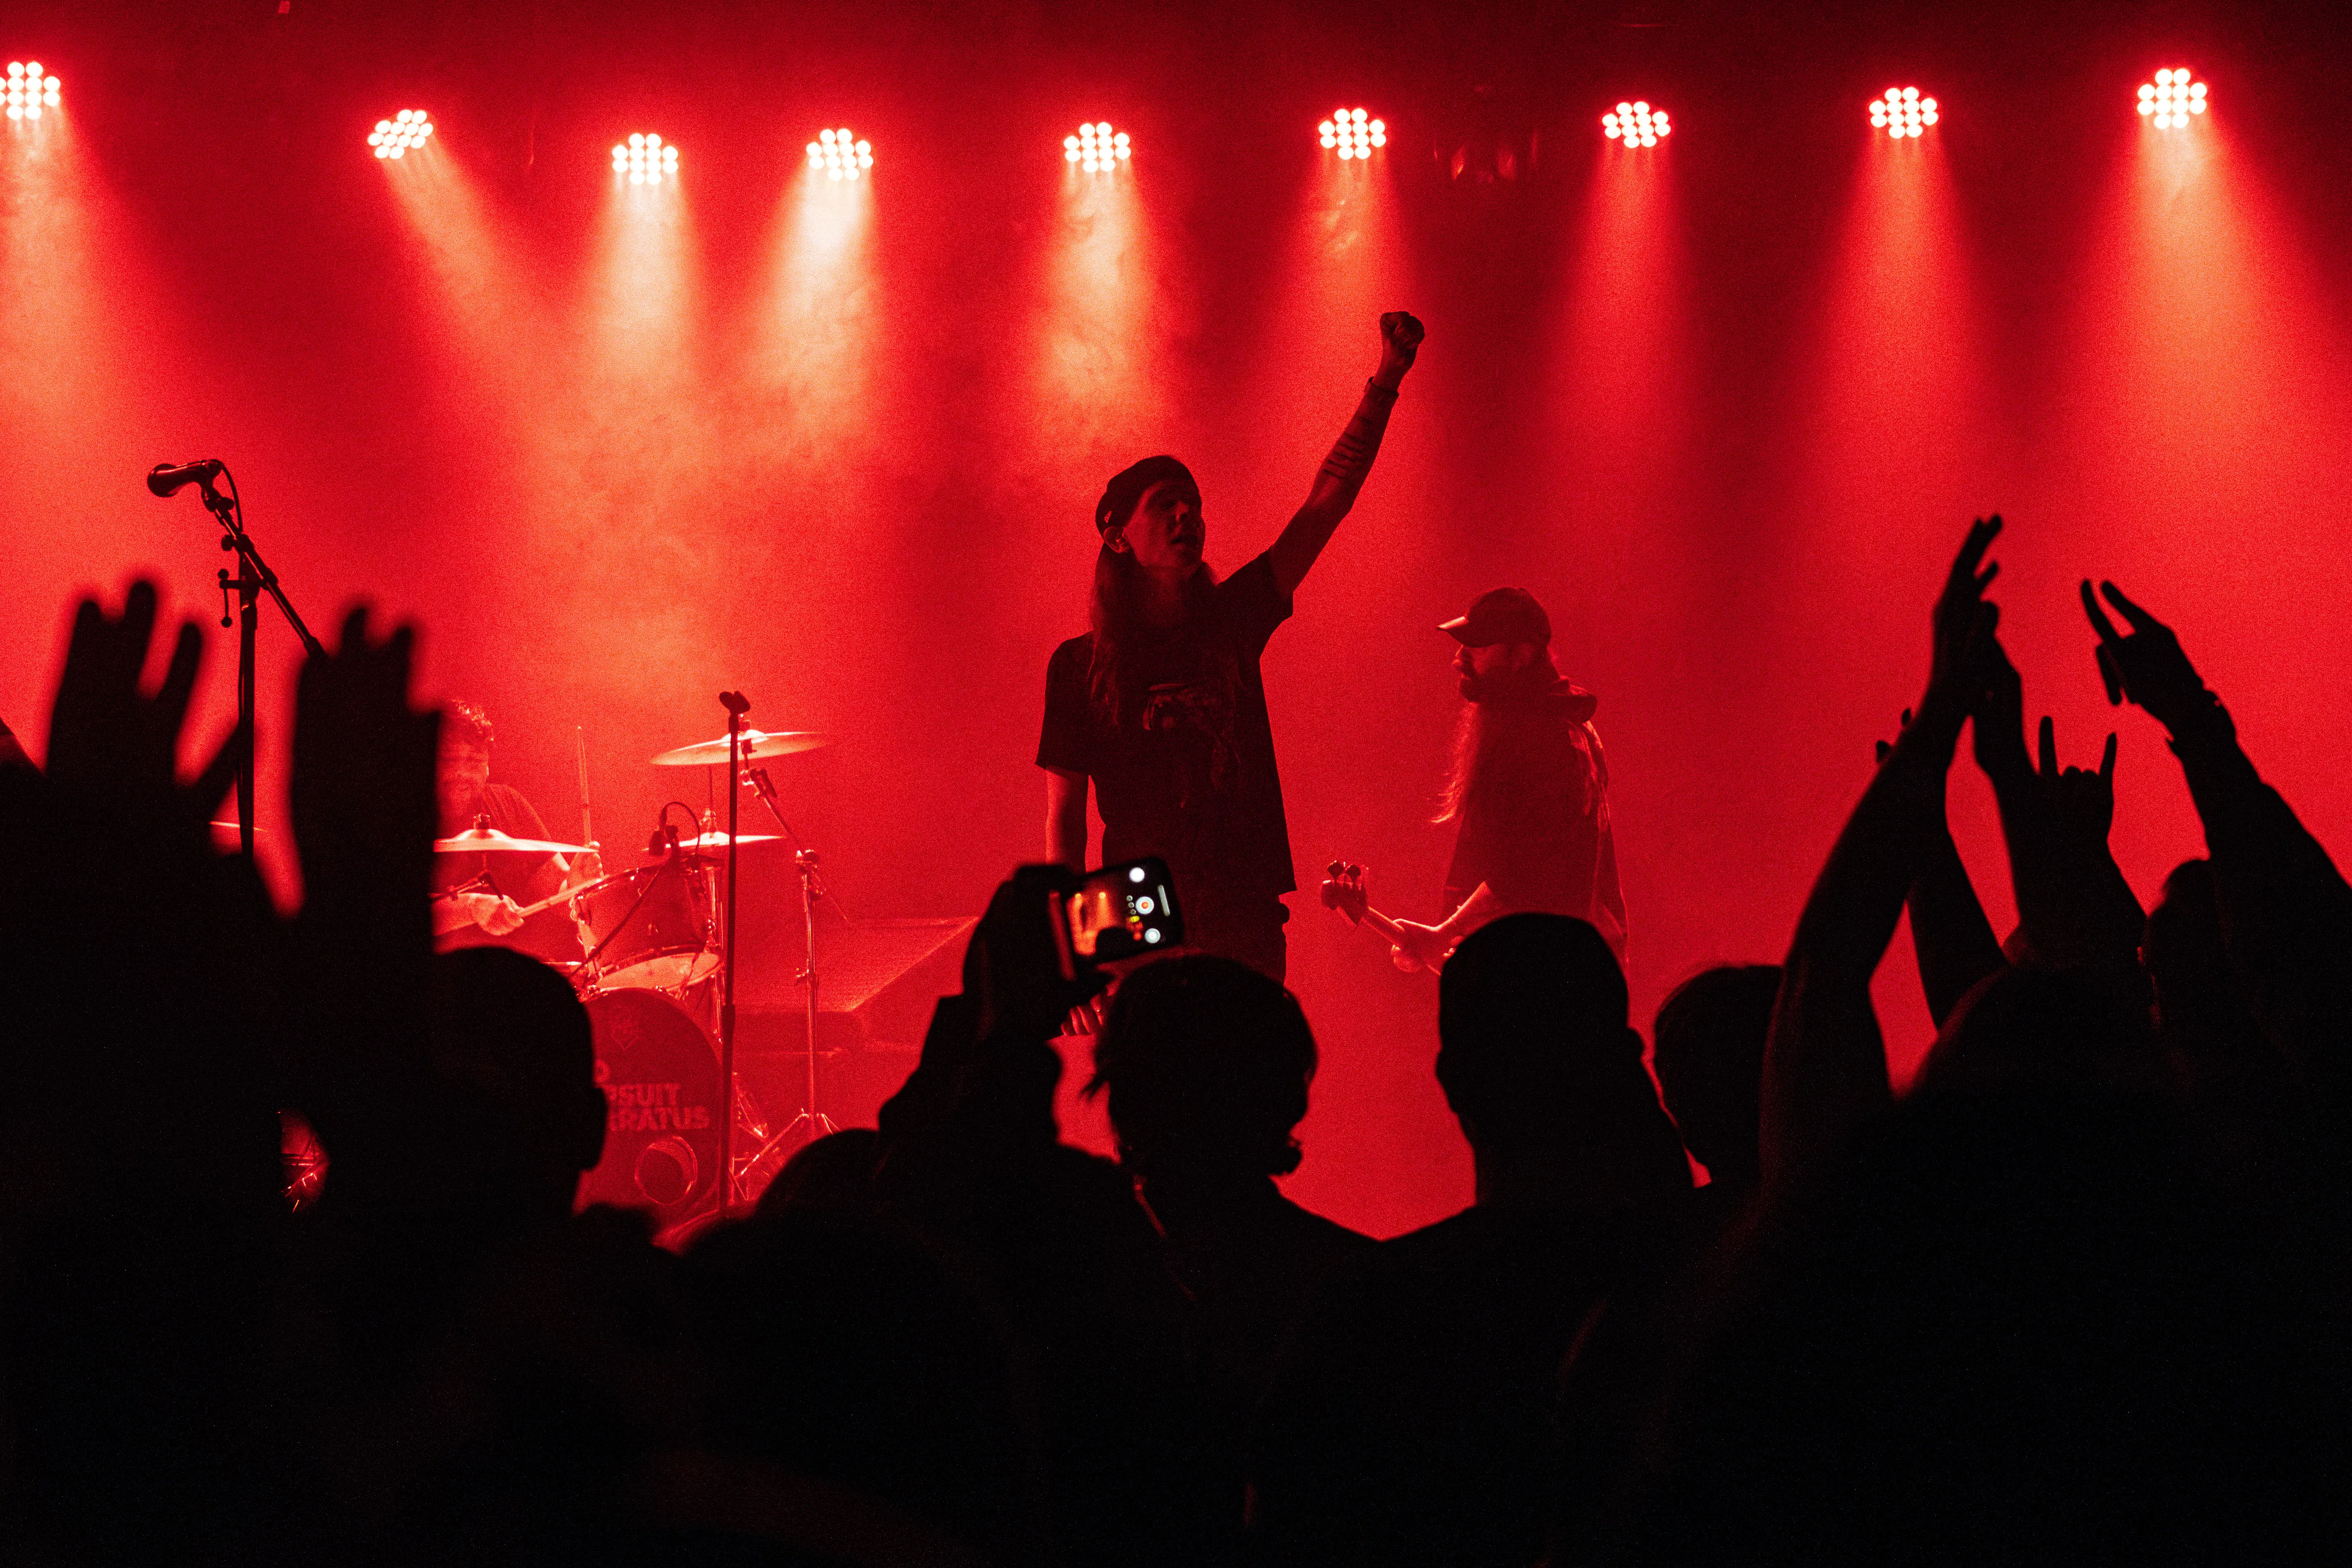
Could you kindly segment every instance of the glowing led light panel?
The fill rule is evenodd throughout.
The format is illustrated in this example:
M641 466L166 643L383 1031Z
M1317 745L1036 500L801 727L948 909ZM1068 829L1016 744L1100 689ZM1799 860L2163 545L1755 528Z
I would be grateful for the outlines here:
M666 178L675 179L679 153L675 144L666 144L658 134L633 133L625 144L615 145L613 151L613 170L616 175L625 174L632 185L663 183Z
M38 121L46 109L55 109L60 105L60 81L57 77L45 75L41 64L36 62L11 62L7 68L5 98L6 117L12 121Z
M1129 137L1124 132L1114 132L1109 121L1082 124L1076 134L1066 137L1064 142L1066 162L1080 165L1088 174L1113 171L1130 157Z
M1870 116L1874 127L1884 129L1892 139L1921 136L1925 128L1936 124L1938 118L1937 100L1930 97L1923 98L1916 88L1898 89L1890 88L1883 98L1870 103Z
M1386 146L1386 129L1383 121L1368 118L1366 110L1358 108L1353 110L1341 110L1318 127L1321 147L1336 151L1341 160L1369 159L1373 149Z
M398 160L408 151L419 147L434 133L434 126L424 110L404 109L394 119L379 121L367 140L377 158Z
M2207 109L2207 84L2192 80L2192 73L2187 68L2158 69L2152 84L2143 84L2138 90L2137 113L2151 117L2154 127L2160 130L2186 127L2191 114L2202 114Z
M1605 136L1628 147L1655 147L1659 139L1668 134L1671 129L1666 113L1644 101L1620 102L1613 112L1604 114L1602 121Z
M872 167L873 160L870 142L854 138L850 129L822 130L819 140L806 144L811 170L823 170L831 181L856 180L861 177L861 172Z

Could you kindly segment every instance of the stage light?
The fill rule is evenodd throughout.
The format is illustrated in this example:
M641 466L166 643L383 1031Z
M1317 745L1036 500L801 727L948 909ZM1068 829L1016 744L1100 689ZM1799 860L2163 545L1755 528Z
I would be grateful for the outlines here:
M2137 113L2152 118L2154 128L2161 130L2188 126L2190 115L2205 113L2207 106L2207 84L2191 80L2192 73L2187 68L2158 69L2152 84L2143 84L2138 90Z
M822 130L819 141L806 144L811 171L823 170L831 181L856 180L861 177L861 172L872 167L873 160L870 142L854 138L850 129Z
M1614 111L1602 117L1605 136L1612 140L1620 140L1627 148L1656 146L1659 139L1668 134L1671 129L1666 113L1643 101L1620 102Z
M367 140L377 158L398 160L408 151L419 147L434 133L435 128L425 111L418 110L403 110L394 119L379 121Z
M1936 125L1938 118L1937 100L1932 98L1923 98L1916 88L1897 89L1890 88L1882 99L1873 100L1870 106L1870 116L1874 127L1885 129L1892 139L1918 138L1926 127Z
M666 144L658 134L633 133L625 144L615 145L613 151L613 170L616 175L625 174L632 185L656 184L676 177L678 155L676 144Z
M1129 137L1126 132L1114 132L1109 121L1082 124L1076 134L1066 137L1064 142L1066 162L1080 165L1087 173L1111 172L1130 157Z
M1385 122L1378 119L1368 119L1366 110L1359 109L1339 110L1318 126L1319 143L1327 150L1335 150L1341 160L1370 159L1372 150L1386 146Z
M11 62L7 68L5 95L6 117L12 121L38 121L46 109L57 109L60 103L60 82L57 77L45 75L42 66L36 62Z

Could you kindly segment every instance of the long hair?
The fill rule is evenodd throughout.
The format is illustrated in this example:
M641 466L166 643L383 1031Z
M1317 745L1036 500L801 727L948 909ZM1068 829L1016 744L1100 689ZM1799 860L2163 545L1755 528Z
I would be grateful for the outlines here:
M1499 724L1492 700L1466 700L1457 720L1452 746L1448 776L1433 822L1440 825L1459 818L1475 784L1484 777L1493 763L1500 735L1510 727L1507 719ZM1535 658L1523 669L1505 678L1509 694L1545 690L1560 679L1548 649L1538 649Z
M1140 609L1142 574L1130 556L1105 544L1098 551L1090 595L1089 621L1092 634L1089 669L1089 700L1098 722L1114 730L1143 720L1150 695L1132 661L1133 645L1145 627ZM1224 716L1223 732L1216 736L1220 757L1230 751L1232 719L1238 707L1239 679L1238 659L1231 646L1214 639L1208 646L1217 710ZM1183 592L1186 619L1196 624L1207 618L1217 578L1205 563L1186 581Z

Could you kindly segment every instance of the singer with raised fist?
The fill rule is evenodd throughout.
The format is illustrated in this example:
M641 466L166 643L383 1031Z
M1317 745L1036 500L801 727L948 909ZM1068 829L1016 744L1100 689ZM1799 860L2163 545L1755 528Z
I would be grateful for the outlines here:
M1350 420L1318 470L1307 499L1270 547L1222 580L1206 563L1203 496L1190 469L1172 456L1149 457L1112 477L1094 510L1099 538L1087 633L1061 643L1051 657L1038 764L1046 772L1048 857L1076 869L1087 863L1089 782L1103 825L1102 862L1158 854L1171 867L1191 945L1244 961L1279 980L1286 970L1283 897L1297 888L1259 662L1272 631L1292 614L1294 593L1355 500L1375 461L1402 378L1413 364L1424 329L1402 310L1380 318L1380 359Z

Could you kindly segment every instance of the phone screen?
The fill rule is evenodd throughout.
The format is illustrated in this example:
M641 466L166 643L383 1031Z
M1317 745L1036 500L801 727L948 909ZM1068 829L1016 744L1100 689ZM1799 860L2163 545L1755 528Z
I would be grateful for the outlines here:
M1098 964L1171 948L1182 942L1183 929L1166 865L1155 857L1108 867L1087 876L1065 901L1071 950L1081 960Z

